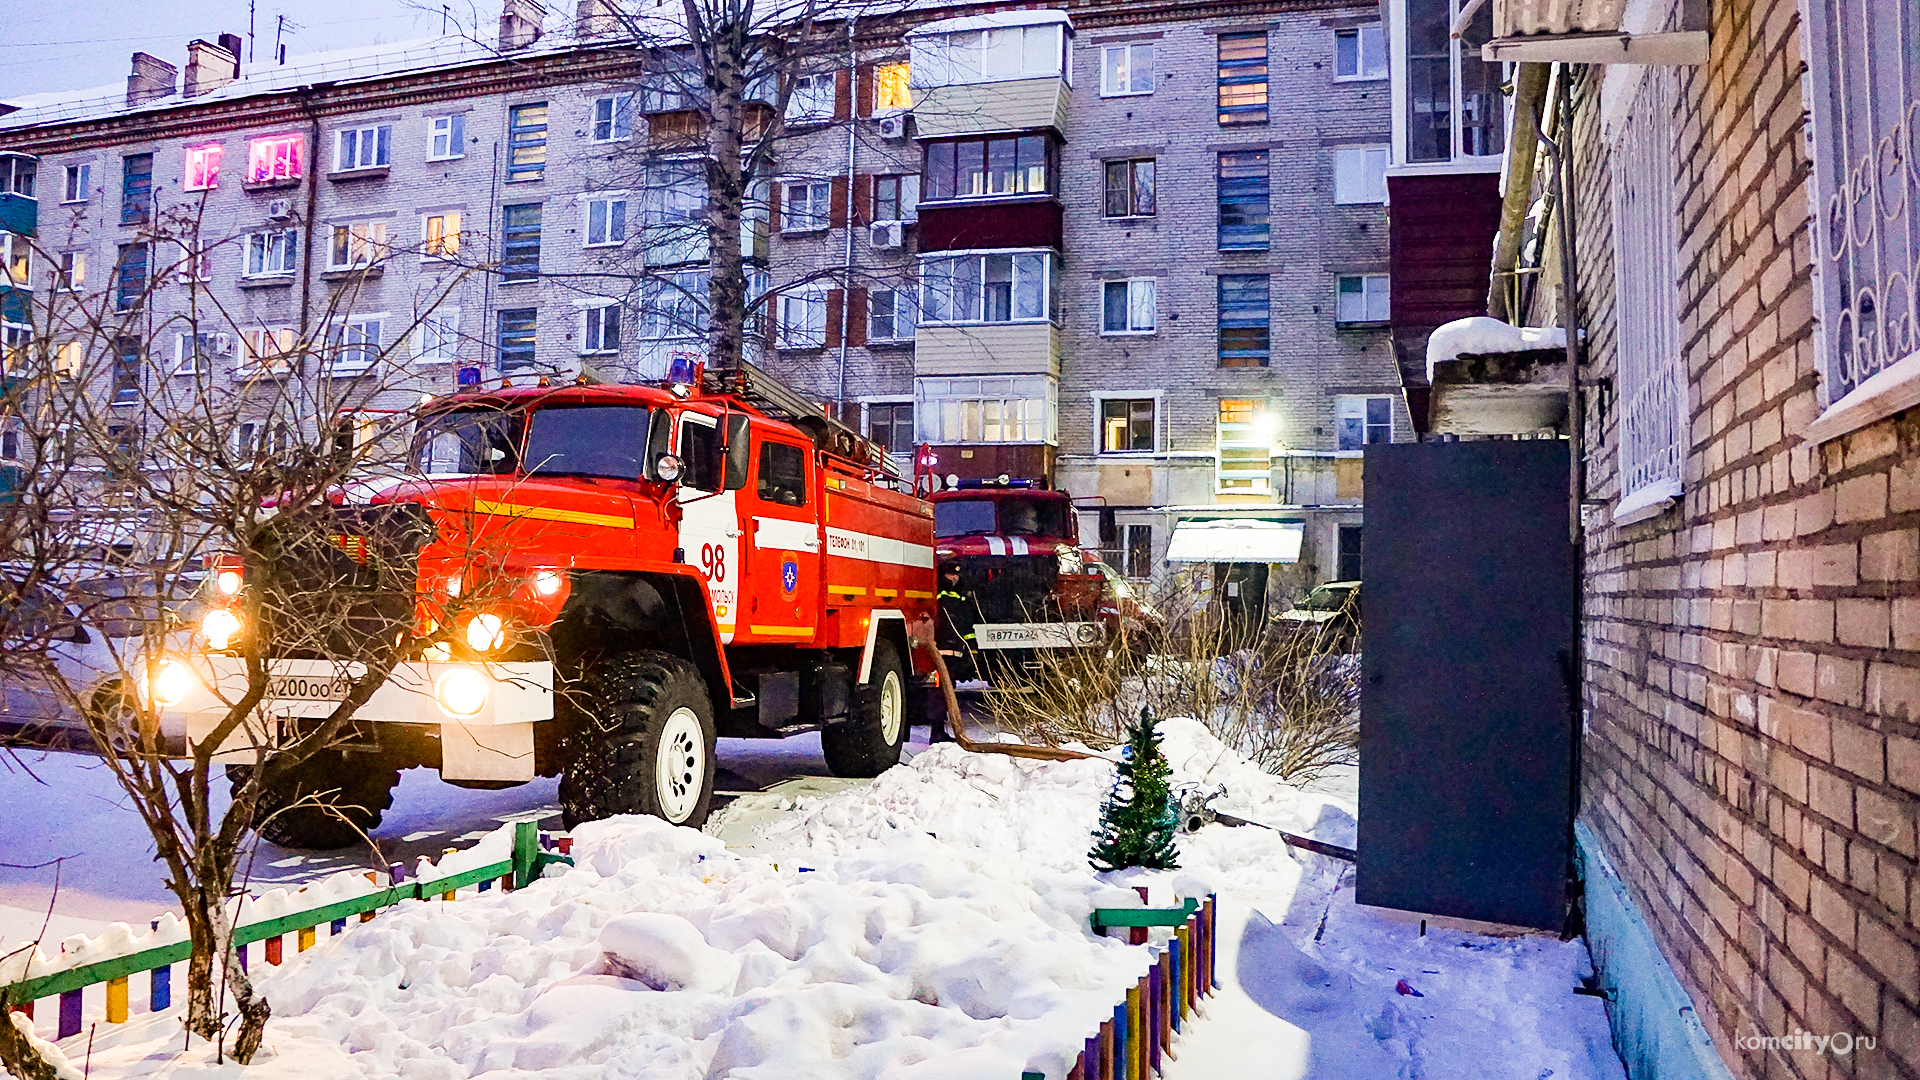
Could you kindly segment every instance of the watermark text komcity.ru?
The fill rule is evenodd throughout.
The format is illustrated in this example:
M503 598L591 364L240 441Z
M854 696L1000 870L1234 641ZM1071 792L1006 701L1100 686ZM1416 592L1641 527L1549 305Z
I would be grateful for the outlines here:
M1733 1041L1736 1049L1755 1051L1777 1050L1784 1051L1810 1051L1822 1054L1831 1053L1842 1056L1861 1050L1873 1050L1877 1044L1877 1037L1842 1032L1829 1035L1816 1035L1802 1030L1789 1035L1777 1036L1752 1034L1736 1036Z

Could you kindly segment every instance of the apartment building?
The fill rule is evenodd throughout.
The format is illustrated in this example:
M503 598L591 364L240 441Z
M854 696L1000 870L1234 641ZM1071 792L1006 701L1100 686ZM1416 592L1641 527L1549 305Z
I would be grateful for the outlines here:
M1072 8L954 5L856 21L792 79L783 138L742 230L752 293L768 297L751 339L754 358L859 424L910 468L921 444L940 483L1017 476L1067 489L1081 505L1085 538L1134 577L1177 565L1286 566L1268 588L1295 597L1316 581L1360 575L1359 456L1368 443L1412 437L1387 326L1392 302L1384 181L1392 129L1381 18L1375 2L1172 3L1149 9L1105 0ZM370 408L507 377L660 378L675 355L700 358L705 255L696 98L647 70L594 0L564 27L521 0L508 0L496 41L447 40L353 52L244 72L221 42L193 42L180 84L170 64L137 54L125 96L41 103L0 118L0 143L65 185L38 205L42 245L89 275L32 274L36 287L138 285L182 256L148 250L155 215L190 204L208 242L157 294L156 308L183 305L193 289L241 318L241 333L167 342L128 362L118 392L130 402L202 364L243 377L274 365L275 343L325 333L325 355L288 378L354 380L376 347L398 350L410 366Z

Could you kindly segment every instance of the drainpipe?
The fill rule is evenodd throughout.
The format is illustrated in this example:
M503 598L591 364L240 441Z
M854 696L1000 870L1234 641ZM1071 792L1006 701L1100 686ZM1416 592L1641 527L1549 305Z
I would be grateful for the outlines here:
M1516 270L1535 177L1537 155L1534 150L1540 130L1540 110L1547 91L1551 65L1542 63L1522 63L1515 78L1514 121L1510 144L1513 148L1508 168L1497 243L1493 262L1488 311L1492 317L1510 322L1520 316Z
M847 33L849 113L847 147L847 181L845 242L841 283L841 340L839 347L838 389L836 399L840 422L845 423L849 352L851 301L854 264L854 216L858 119L858 65L855 32L857 16L849 16Z
M310 327L310 304L313 258L313 243L316 226L318 179L318 164L320 160L320 120L310 91L303 91L300 96L301 106L309 118L308 151L304 169L306 176L305 230L301 263L300 339L305 341Z

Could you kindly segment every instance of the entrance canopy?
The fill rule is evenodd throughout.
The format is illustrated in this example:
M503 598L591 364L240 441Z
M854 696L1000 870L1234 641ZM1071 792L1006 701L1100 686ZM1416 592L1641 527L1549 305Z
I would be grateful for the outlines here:
M1305 524L1252 519L1234 520L1183 521L1175 525L1167 556L1168 561L1195 563L1298 563L1304 535Z

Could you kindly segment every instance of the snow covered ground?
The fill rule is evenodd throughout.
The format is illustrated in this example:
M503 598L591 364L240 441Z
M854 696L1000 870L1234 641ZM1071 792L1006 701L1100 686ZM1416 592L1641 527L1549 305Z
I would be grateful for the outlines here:
M1580 945L1534 935L1499 937L1435 928L1422 938L1417 919L1355 906L1347 865L1290 850L1268 829L1210 826L1180 840L1182 871L1093 875L1084 858L1112 769L1105 761L1025 762L938 745L867 785L796 799L780 814L742 805L737 829L723 811L709 831L750 835L750 850L649 819L619 819L576 830L576 865L519 892L404 905L272 970L255 965L276 1012L250 1078L489 1077L1016 1079L1025 1068L1063 1077L1074 1053L1145 966L1146 952L1087 932L1090 909L1131 902L1130 885L1148 884L1157 903L1216 890L1222 895L1222 992L1177 1044L1168 1080L1233 1077L1619 1078L1600 1002L1571 992L1587 961ZM1224 749L1195 723L1162 724L1176 780L1226 786L1223 810L1338 843L1353 842L1351 804L1282 786ZM93 1077L241 1075L197 1043L183 1054L177 1019L140 1012L129 1024L93 1032ZM80 1065L87 1032L62 1046Z

